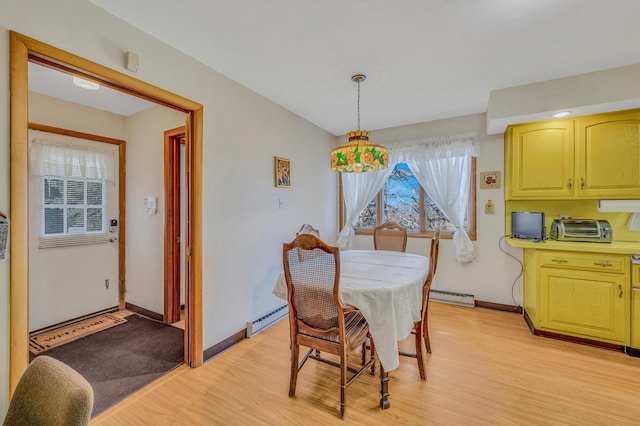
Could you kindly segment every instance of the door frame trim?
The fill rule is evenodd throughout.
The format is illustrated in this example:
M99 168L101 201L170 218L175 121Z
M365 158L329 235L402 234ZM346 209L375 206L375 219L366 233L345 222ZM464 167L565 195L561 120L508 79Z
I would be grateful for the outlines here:
M197 103L129 76L21 34L10 31L10 212L11 216L10 239L10 308L9 393L12 394L29 361L28 294L29 290L28 211L29 205L27 197L28 182L28 64L30 60L61 70L164 106L184 112L186 116L186 161L188 201L187 228L185 242L188 249L185 257L187 270L185 338L188 344L185 348L185 363L192 367L199 367L203 361L202 341L202 189L203 106Z
M164 162L165 218L164 271L164 321L169 324L180 320L180 265L182 240L179 244L176 239L180 237L181 218L180 203L181 199L180 176L180 147L183 143L186 132L185 126L164 131Z

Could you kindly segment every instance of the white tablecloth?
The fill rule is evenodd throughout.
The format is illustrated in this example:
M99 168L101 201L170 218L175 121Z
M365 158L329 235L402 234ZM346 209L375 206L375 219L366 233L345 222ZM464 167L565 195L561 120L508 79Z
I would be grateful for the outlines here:
M341 263L340 296L344 304L355 306L361 311L368 322L379 360L386 371L391 371L399 366L398 341L407 338L415 322L420 320L420 313L422 298L422 288L428 272L429 259L423 256L407 253L377 250L349 250L340 252ZM286 301L287 291L284 273L280 272L272 293Z

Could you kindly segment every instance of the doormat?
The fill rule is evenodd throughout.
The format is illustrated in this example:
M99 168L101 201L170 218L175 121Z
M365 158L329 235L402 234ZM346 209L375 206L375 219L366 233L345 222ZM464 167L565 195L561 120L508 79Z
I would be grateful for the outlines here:
M117 312L106 314L85 320L66 326L52 330L30 337L29 345L31 354L38 355L51 349L79 339L89 335L127 322L126 317L132 313L128 311Z

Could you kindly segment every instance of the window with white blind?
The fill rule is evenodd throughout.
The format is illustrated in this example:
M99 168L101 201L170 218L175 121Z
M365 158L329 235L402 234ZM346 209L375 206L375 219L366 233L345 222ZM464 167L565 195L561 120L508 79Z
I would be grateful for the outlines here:
M38 139L31 142L31 174L41 179L41 221L39 247L42 248L101 243L107 242L109 238L106 224L107 180L113 168L113 155L106 153L93 151L86 148L58 144L54 141Z
M104 209L105 205L104 194L104 181L95 179L84 179L60 177L44 177L43 182L43 236L50 236L72 235L102 232L105 232Z

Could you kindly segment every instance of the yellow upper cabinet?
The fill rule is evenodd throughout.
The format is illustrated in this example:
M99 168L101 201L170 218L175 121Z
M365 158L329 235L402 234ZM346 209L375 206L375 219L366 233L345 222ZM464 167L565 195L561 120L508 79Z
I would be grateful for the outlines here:
M640 198L640 110L603 114L580 117L573 120L558 120L510 126L505 133L505 200L629 198Z
M577 167L580 180L577 190L580 196L594 198L604 197L629 198L640 198L640 112L617 114L605 114L598 116L580 118L576 120L576 135L578 159Z
M574 131L574 120L553 120L555 121L519 125L508 128L505 134L505 167L507 178L505 182L505 199L513 199L571 198L574 194L574 166L575 162Z

